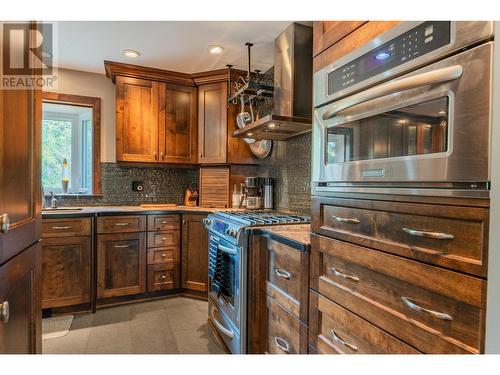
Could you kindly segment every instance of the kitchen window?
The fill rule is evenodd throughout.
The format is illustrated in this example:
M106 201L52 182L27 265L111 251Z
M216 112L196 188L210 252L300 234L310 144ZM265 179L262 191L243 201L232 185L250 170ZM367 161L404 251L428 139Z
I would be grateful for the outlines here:
M42 107L42 185L45 193L52 191L56 194L72 193L74 194L91 195L100 193L100 122L100 99L70 95L50 93L44 93L44 99ZM66 191L62 188L64 184L68 185Z

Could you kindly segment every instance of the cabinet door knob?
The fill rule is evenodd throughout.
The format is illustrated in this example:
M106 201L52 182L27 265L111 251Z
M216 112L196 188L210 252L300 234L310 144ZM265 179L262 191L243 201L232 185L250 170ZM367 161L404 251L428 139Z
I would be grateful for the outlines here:
M9 214L3 213L5 214L0 215L0 233L6 234L9 230L10 225L10 221L8 215Z
M0 321L4 323L7 323L9 320L10 315L9 302L7 301L2 302L4 303L0 303Z
M160 152L160 157L163 161L164 157L164 153L162 152Z

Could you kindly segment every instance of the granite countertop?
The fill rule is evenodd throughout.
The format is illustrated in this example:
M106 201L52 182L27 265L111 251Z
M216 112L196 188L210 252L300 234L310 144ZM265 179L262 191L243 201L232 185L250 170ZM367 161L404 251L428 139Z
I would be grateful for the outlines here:
M191 207L179 205L180 206L164 207L151 207L129 206L90 206L78 207L78 209L72 210L68 207L63 207L63 210L42 210L42 218L48 218L80 217L113 215L134 214L153 214L176 213L212 213L220 209L216 208L200 207L199 206Z
M250 228L250 233L260 235L264 237L272 239L302 251L309 251L310 245L310 233L311 231L310 224L288 224L286 225L259 226Z

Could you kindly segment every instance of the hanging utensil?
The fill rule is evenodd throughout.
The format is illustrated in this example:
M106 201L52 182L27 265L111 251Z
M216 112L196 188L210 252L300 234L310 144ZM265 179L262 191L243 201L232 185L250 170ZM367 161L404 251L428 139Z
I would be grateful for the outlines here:
M261 140L253 143L249 145L249 146L251 150L254 155L261 159L267 157L270 153L272 149L273 142L270 140Z
M244 98L243 93L240 97L241 105L241 111L236 115L237 124L240 129L245 127L245 126L253 121L251 115L247 112L245 111L244 106Z
M250 115L251 119L251 123L255 122L254 121L254 116L252 104L252 100L250 100L249 103ZM255 143L256 141L255 139L249 138L244 138L244 141L248 144L250 145Z

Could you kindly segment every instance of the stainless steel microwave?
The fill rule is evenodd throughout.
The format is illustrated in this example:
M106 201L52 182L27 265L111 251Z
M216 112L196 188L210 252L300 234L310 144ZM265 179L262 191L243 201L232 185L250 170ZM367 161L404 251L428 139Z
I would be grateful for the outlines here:
M355 190L377 192L410 193L476 196L487 194L490 172L491 94L492 90L493 26L491 22L431 22L405 22L349 55L317 72L314 78L314 101L312 179L313 194L321 194L333 191Z

